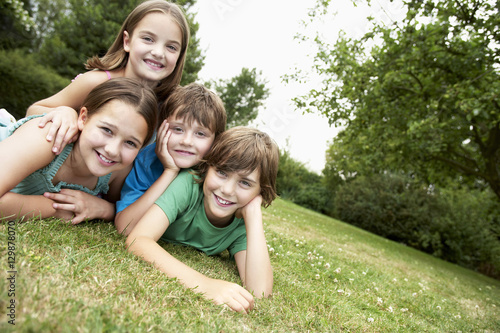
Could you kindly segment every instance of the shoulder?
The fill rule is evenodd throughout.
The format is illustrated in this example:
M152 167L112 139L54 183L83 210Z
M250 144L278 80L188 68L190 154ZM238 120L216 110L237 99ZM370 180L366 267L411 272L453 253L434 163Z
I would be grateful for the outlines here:
M106 71L98 70L93 70L80 74L72 81L72 85L80 86L85 87L90 87L91 89L96 86L100 84L109 80L108 73Z

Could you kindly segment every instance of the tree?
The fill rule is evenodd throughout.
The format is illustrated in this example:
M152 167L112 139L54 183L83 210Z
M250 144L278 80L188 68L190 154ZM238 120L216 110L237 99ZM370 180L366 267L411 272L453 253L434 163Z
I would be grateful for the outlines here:
M330 45L318 34L314 40L317 49L314 71L323 78L321 87L295 99L298 108L311 112L319 112L325 115L331 124L346 126L329 151L330 163L336 164L333 168L348 174L359 172L366 173L390 169L411 172L429 182L439 183L444 179L460 179L465 182L489 185L500 200L500 107L498 100L500 90L499 63L500 52L499 15L500 2L491 0L408 0L403 2L408 9L406 17L403 21L390 27L374 24L372 30L359 39L351 39L341 33L334 45ZM328 14L328 1L318 1L318 10L310 12L311 18ZM299 75L292 75L287 78L299 80Z
M26 48L30 47L30 42L34 34L34 23L26 8L29 8L29 0L11 0L9 1L4 1L0 2L0 49L4 50L8 50L16 48Z
M263 101L268 97L269 91L265 86L266 81L261 81L257 72L255 68L251 70L243 67L241 73L229 80L210 81L206 85L214 88L221 98L225 106L227 114L227 125L229 128L235 126L246 125L256 118L258 114L258 109L263 105Z

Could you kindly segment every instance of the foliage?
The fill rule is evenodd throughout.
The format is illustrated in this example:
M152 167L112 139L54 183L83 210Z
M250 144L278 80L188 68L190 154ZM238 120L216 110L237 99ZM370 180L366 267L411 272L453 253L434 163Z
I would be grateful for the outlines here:
M440 184L442 179L459 179L470 184L484 182L500 199L500 106L498 102L500 87L499 67L500 21L498 2L473 0L404 0L408 14L401 23L390 26L373 25L372 29L360 39L352 39L342 33L332 46L319 34L313 39L318 51L314 56L315 64L313 69L322 79L322 86L295 100L297 107L312 112L319 112L327 116L331 124L346 126L333 147L336 158L330 159L329 163L337 164L332 169L343 170L346 174L359 173L368 174L377 170L402 170L413 173L430 183ZM311 21L321 17L330 18L328 9L331 1L318 1L318 10L310 11ZM287 78L299 80L301 73Z
M28 1L14 0L8 1L0 1L0 50L4 50L18 48L27 48L31 45L30 41L33 37L34 31L34 23L28 12L25 8Z
M263 101L268 97L269 91L265 86L265 82L260 79L261 72L258 73L256 69L251 69L243 68L240 74L228 80L211 81L207 82L207 86L212 87L218 94L224 103L227 114L227 124L228 128L247 125L257 117L259 108L263 105Z
M35 60L33 55L26 54L23 50L10 50L8 51L0 50L0 76L4 84L0 84L0 107L5 108L17 119L24 117L27 109L34 101L42 99L57 92L66 86L69 82L53 71L41 65Z
M331 189L325 186L322 176L310 171L300 162L293 159L288 150L282 149L280 152L280 156L277 183L277 191L279 196L283 198L291 201L306 208L325 214L331 214L333 205Z
M0 269L4 272L16 270L15 281L6 274L0 281L0 307L4 309L0 327L1 332L207 332L484 332L499 332L498 309L500 305L500 282L441 260L282 200L278 199L262 212L274 278L273 296L269 298L257 300L255 309L248 315L242 315L212 304L125 250L124 237L118 234L111 223L87 222L74 226L56 219L34 220L16 224L0 223L0 233L11 247L0 246ZM226 254L210 257L188 247L159 243L175 257L205 275L241 284L234 262ZM11 299L15 301L15 326L8 323ZM16 256L14 266L9 267L9 251ZM14 287L15 296L6 291Z
M408 181L408 177L400 175L382 174L369 177L357 177L340 188L336 194L335 205L337 216L344 221L384 237L410 246L434 255L445 260L498 277L500 276L500 206L489 191L471 191L467 189L440 190L425 188Z

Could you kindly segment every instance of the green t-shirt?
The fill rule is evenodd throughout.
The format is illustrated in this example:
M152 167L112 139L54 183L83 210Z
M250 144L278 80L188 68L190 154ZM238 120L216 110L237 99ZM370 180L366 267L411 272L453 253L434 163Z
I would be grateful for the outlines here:
M235 218L228 227L220 228L216 227L211 224L207 217L204 209L203 198L204 198L202 184L195 184L195 176L190 173L189 170L183 170L179 174L155 203L164 211L170 223L169 226L161 238L164 241L191 246L206 253L208 255L213 255L218 254L227 249L232 258L236 252L246 250L247 245L245 224L243 219Z

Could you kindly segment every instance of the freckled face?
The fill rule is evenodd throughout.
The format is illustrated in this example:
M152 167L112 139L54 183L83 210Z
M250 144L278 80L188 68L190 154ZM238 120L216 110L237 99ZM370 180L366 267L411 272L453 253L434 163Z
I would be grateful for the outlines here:
M225 225L231 221L236 211L240 208L246 205L260 193L261 189L259 181L260 174L258 170L255 170L249 174L244 174L236 172L227 172L218 170L214 167L209 167L203 186L204 198L204 205L207 217L213 225Z
M83 108L79 116L78 125L81 132L78 142L78 147L85 165L91 174L99 177L124 168L129 166L134 160L143 144L147 134L148 128L146 121L131 105L117 100L112 100L107 103L96 113L89 117L86 108Z

